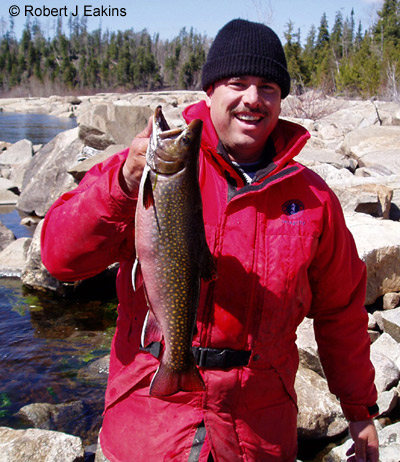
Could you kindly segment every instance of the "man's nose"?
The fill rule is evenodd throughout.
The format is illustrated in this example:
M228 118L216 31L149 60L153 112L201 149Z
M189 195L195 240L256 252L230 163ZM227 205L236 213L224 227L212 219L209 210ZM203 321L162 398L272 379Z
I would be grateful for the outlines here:
M258 87L255 85L249 85L244 91L242 98L243 103L250 106L259 105L260 101L260 97Z

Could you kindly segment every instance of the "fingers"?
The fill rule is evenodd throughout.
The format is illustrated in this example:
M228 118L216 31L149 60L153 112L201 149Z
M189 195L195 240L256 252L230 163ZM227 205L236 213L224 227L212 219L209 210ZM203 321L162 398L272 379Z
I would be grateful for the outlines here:
M135 138L149 138L152 132L153 120L154 116L153 116L149 118L147 125Z
M138 190L143 169L145 165L145 158L150 136L152 132L152 122L153 118L151 117L148 122L146 127L133 139L129 149L129 153L122 170L123 189L130 193L134 193Z

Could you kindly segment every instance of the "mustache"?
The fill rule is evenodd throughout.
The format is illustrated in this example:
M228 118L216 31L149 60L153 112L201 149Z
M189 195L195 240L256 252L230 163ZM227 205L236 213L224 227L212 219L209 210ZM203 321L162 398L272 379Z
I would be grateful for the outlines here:
M251 108L247 107L238 107L233 109L230 112L233 116L237 114L244 113L258 117L259 116L268 116L270 112L264 109Z

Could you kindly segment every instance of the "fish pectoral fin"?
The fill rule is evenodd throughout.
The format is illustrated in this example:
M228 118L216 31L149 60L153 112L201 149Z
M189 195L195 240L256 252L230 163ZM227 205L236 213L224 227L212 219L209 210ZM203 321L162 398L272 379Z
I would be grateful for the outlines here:
M149 310L147 314L143 325L141 339L141 347L145 348L154 342L161 342L163 337L161 328L159 324L152 311L153 310Z
M140 270L140 264L138 259L136 257L132 270L132 282L133 290L136 291L138 287L142 284L143 284L143 279L142 274Z
M154 202L153 187L150 178L149 174L147 173L144 181L143 188L143 206L146 210L152 206L154 206L155 200Z
M209 282L217 279L217 273L216 264L214 258L209 249L207 245L206 245L202 264L201 273L201 277L204 281Z

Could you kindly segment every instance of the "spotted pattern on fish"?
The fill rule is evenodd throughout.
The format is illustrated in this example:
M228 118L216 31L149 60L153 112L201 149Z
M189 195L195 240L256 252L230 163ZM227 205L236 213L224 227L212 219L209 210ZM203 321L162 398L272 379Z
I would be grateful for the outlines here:
M199 120L191 122L184 130L171 130L160 134L160 129L168 131L168 125L156 109L152 135L146 155L146 163L141 182L136 213L135 234L136 251L140 265L147 300L150 309L142 332L142 343L144 347L163 338L164 349L161 354L160 364L150 384L150 394L154 396L166 396L182 391L203 391L204 383L195 363L192 351L192 339L196 316L201 278L208 280L212 278L215 271L214 261L206 242L202 211L200 188L198 182L198 159L202 124Z

